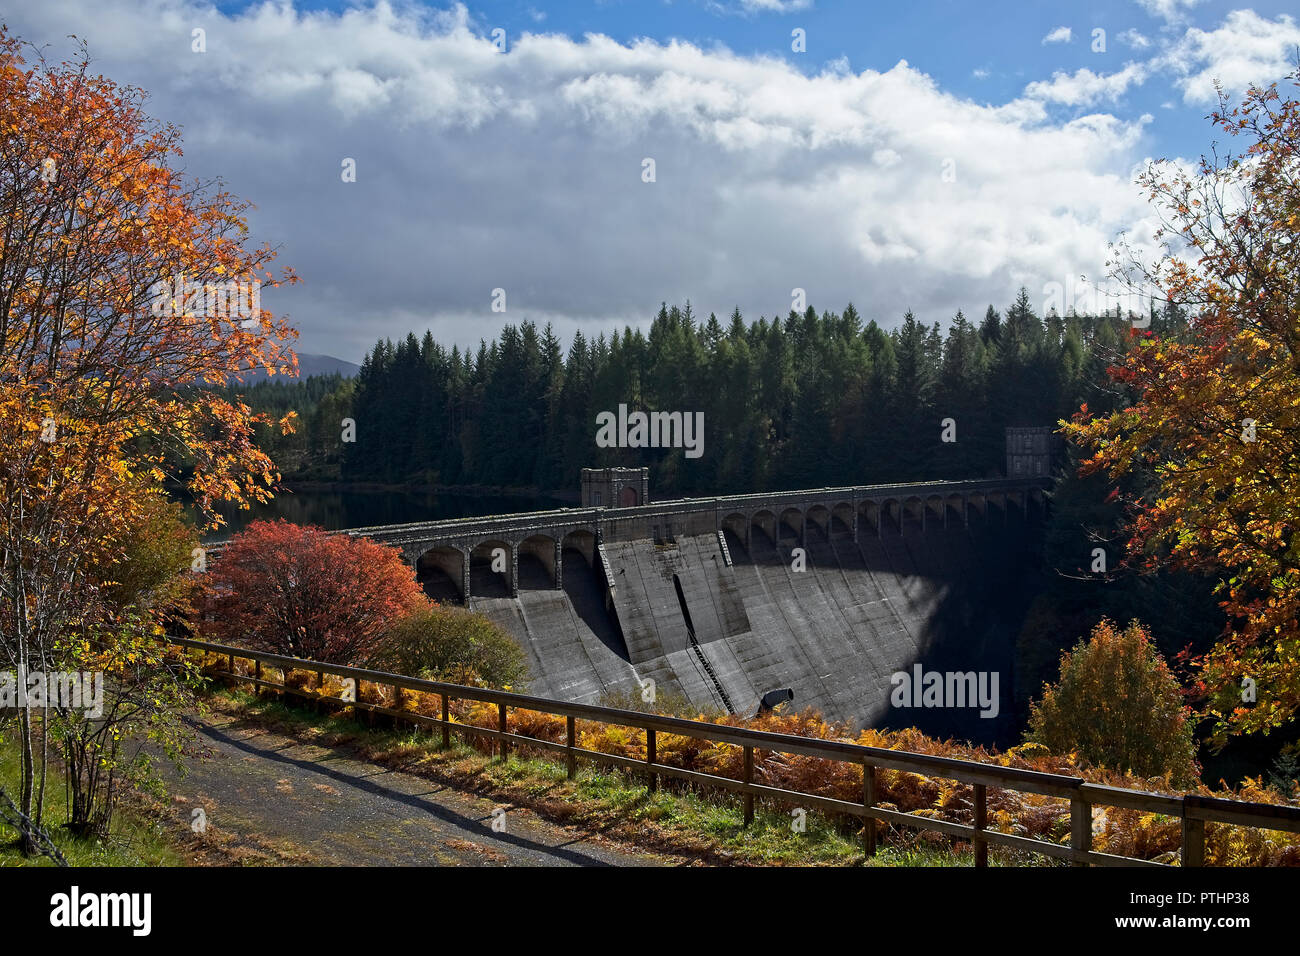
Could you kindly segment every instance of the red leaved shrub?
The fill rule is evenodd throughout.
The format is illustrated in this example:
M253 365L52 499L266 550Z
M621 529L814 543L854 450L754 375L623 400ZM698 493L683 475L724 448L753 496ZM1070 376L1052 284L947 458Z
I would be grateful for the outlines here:
M315 526L300 526L281 520L275 522L255 521L232 539L211 565L199 599L199 630L208 639L276 653L333 663L352 664L364 659L394 622L403 615L428 605L411 567L403 562L400 552L365 538L329 534Z

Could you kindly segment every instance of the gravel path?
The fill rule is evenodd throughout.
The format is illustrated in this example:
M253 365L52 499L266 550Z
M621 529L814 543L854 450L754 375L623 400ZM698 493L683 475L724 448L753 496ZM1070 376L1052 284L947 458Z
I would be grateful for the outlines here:
M194 807L202 807L211 828L247 843L273 849L280 860L310 865L487 866L612 866L665 865L662 858L628 852L583 832L547 822L529 810L505 805L503 832L493 832L495 802L412 775L398 772L252 726L220 713L201 722L189 721L199 736L186 750L188 775L181 779L169 766L164 772L176 807L188 825Z

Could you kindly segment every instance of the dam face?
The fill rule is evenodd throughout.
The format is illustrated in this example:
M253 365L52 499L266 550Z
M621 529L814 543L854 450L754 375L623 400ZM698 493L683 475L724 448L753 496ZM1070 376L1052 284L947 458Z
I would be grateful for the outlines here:
M1006 480L816 490L610 508L595 507L484 519L350 531L398 544L417 568L427 592L438 600L467 604L513 634L528 654L532 677L530 693L593 704L610 692L642 695L644 681L653 680L656 695L683 698L694 708L753 715L764 693L792 688L795 709L813 706L830 718L875 727L915 726L931 734L996 744L1012 724L1014 646L1030 596L1043 508L1042 481ZM997 680L996 716L982 717L973 697L966 706L896 706L894 674L912 674L919 663L922 672L965 672Z
M935 735L995 743L1011 715L1013 649L1027 603L1019 584L1032 565L1030 530L1014 517L1004 527L892 528L889 534L829 537L811 528L802 544L754 534L748 549L736 534L723 532L732 563L728 567L717 534L685 534L664 545L646 537L604 544L614 587L610 590L574 550L566 553L562 590L520 588L517 597L473 598L472 605L512 633L528 653L533 674L532 694L596 703L607 689L640 694L642 680L653 679L657 693L683 696L696 707L752 715L766 691L788 687L794 691L794 708L813 706L829 717L877 727L916 726ZM912 671L919 662L925 671L997 673L999 696L997 717L981 719L976 708L898 708L891 705L892 674ZM804 560L796 563L793 549L802 545Z

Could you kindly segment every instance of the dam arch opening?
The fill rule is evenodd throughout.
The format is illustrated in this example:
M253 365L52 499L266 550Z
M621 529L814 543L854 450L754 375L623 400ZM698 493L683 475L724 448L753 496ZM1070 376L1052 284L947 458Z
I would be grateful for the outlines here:
M784 548L800 546L803 542L805 531L805 516L803 511L797 508L786 508L781 513L777 527L778 545Z
M492 598L512 597L515 589L516 550L509 542L502 540L485 540L476 545L470 553L470 589L473 597Z
M601 643L625 662L630 662L631 657L621 626L610 599L609 582L605 579L604 566L597 558L597 540L594 533L580 529L564 534L560 544L560 579L562 588L574 612Z
M517 551L518 581L518 589L525 590L553 589L557 583L557 540L549 535L539 533L525 538L519 543Z
M778 519L772 510L763 509L754 513L750 522L750 553L752 559L757 553L771 551L776 548L778 539Z
M750 529L750 519L745 515L737 512L733 512L723 517L720 523L720 529L734 561L739 555L748 560L750 543L749 535Z
M833 518L831 509L823 504L814 504L805 511L803 525L805 542L814 544L821 543L828 543L832 535L832 524Z
M830 516L829 537L833 540L838 539L851 540L855 537L854 530L854 519L855 513L852 504L841 502L835 504L830 510Z
M432 548L419 555L415 563L416 579L428 597L439 603L465 603L464 584L465 552L453 547L441 546Z

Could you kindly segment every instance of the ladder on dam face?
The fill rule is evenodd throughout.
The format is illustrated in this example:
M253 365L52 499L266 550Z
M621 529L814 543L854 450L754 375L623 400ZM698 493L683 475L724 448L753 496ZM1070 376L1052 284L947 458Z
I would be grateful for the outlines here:
M701 646L696 637L693 628L687 625L689 642L698 659L715 688L729 714L735 715L736 711L734 706L707 658L704 654Z
M721 554L723 558L726 567L733 567L733 563L725 537L724 531L720 530L716 532Z
M603 544L597 544L595 548L597 558L601 565L608 591L611 595L616 590L612 568Z

